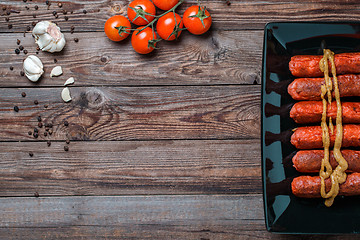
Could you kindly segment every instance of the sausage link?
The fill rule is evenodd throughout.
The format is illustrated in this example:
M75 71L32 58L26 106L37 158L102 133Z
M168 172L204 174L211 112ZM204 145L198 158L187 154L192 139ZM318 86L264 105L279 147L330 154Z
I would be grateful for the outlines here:
M321 85L324 84L324 78L296 78L288 87L288 92L294 100L321 100ZM360 96L360 75L352 74L345 75L341 75L337 76L340 96L343 97Z
M292 192L295 196L305 198L317 198L321 197L320 191L321 185L321 181L319 176L300 176L293 179L291 186ZM352 173L347 176L345 183L341 184L339 191L339 195L346 196L360 195L360 173ZM331 187L331 180L326 178L325 183L325 188L327 193Z
M312 173L319 172L321 165L322 160L324 156L324 150L303 150L296 153L296 155L292 159L293 165L298 172L308 173ZM341 150L342 155L348 163L348 167L347 172L360 172L360 151L350 150ZM330 151L330 164L334 170L338 164L333 155L333 151Z
M298 55L292 57L289 63L289 68L293 76L298 77L319 77L325 75L321 71L319 67L319 63L323 56L321 55ZM360 73L360 53L342 53L340 54L335 54L335 61L336 71L338 75L345 74L356 73ZM329 62L329 71L331 66Z
M322 115L323 109L323 103L320 101L301 101L303 102L298 102L294 104L290 112L290 116L295 122L300 124L313 123L321 122ZM342 117L343 123L360 123L360 102L342 102ZM336 102L332 102L332 105L328 104L327 109L327 118L331 117L332 121L336 119L337 109Z
M304 127L300 127L295 129L291 137L291 144L295 146L298 149L314 149L323 147L322 138L322 131L321 126L308 126ZM360 125L348 124L343 126L343 132L342 147L360 147ZM336 128L334 125L334 131L332 135L329 128L331 146L333 146L335 139L336 132Z

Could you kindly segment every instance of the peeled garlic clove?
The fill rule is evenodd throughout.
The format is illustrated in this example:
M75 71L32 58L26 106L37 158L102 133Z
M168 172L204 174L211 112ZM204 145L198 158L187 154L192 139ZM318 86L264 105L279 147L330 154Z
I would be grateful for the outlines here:
M75 78L71 77L64 83L64 86L66 86L74 83L74 79Z
M26 76L29 80L34 82L38 81L38 80L44 72L43 69L43 65L41 61L37 56L33 55L29 55L24 61L23 66L24 71Z
M68 87L67 87L63 89L61 93L61 96L64 102L68 102L72 100L72 99L70 95L70 91Z
M64 47L66 42L63 33L61 33L60 28L55 24L49 21L42 21L38 23L37 23L32 32L33 37L34 35L35 41L39 47L42 51L57 52L61 51Z
M57 66L53 68L50 74L50 77L55 77L59 76L63 73L62 70L61 66Z

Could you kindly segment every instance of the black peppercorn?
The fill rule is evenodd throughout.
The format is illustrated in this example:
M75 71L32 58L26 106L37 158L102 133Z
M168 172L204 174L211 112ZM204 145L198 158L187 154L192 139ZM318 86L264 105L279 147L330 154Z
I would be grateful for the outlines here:
M25 49L24 48L21 44L19 47L20 52L21 51Z
M76 43L80 40L78 38L74 38L74 40Z
M29 156L32 157L33 157L34 153L33 155L33 152L29 152Z
M67 151L69 151L69 147L68 146L64 146L64 150Z
M30 131L29 130L28 135L32 135L32 132Z
M27 54L29 52L25 49L23 52L25 53L23 54Z
M38 133L35 133L33 134L34 138L38 138Z
M38 133L38 130L35 126L34 131L34 133Z
M64 126L69 126L68 120L67 122L65 119L64 124Z
M38 104L38 100L34 100L34 104L37 105Z
M22 71L20 71L20 75L23 76L26 74ZM19 50L19 52L20 52L20 51Z
M50 147L51 145L51 141L47 141L47 146Z
M8 29L12 29L13 25L12 24L8 24Z
M20 50L19 49L15 49L15 53L18 54L20 53Z
M34 6L35 10L38 10L38 6L36 5Z
M15 112L19 112L19 107L18 106L14 106L14 110Z
M22 97L26 97L26 93L24 92L22 92L21 95Z
M12 71L14 69L13 66L10 66L10 70Z
M17 45L20 45L21 42L18 38L17 41Z

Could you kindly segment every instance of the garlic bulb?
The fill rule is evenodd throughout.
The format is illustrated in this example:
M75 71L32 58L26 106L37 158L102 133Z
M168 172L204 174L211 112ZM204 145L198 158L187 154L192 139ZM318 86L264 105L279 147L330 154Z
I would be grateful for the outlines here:
M49 21L42 21L37 23L32 32L33 37L34 35L35 41L39 47L42 51L47 51L52 53L55 52L60 52L64 47L66 42L64 36L65 35L61 32L59 27L55 24Z
M26 76L30 81L34 82L38 81L38 80L44 72L43 69L43 65L41 61L37 56L33 55L30 55L24 60L23 65L24 72Z

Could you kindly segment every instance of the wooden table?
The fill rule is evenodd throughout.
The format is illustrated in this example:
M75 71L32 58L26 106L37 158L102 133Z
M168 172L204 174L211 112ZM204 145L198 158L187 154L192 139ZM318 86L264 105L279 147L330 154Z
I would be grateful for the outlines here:
M1 55L0 62L1 79L0 84L1 115L0 148L0 239L117 239L121 238L142 239L255 239L299 238L269 234L265 229L262 196L260 145L260 81L264 24L270 21L310 21L359 20L360 10L358 1L324 1L320 0L288 1L275 0L263 1L215 0L203 1L213 15L213 26L209 33L196 37L185 31L178 42L162 42L153 54L142 56L133 51L129 39L119 44L109 41L103 31L105 20L116 13L125 14L128 1L94 0L64 0L61 9L55 0L48 7L44 1L2 0L0 4L1 21L0 30ZM45 75L38 84L33 84L20 74L25 53L15 54L18 39L29 54L37 54L36 45L31 35L32 24L42 20L56 21L65 34L67 45L61 53L52 54L43 52L38 53L45 66ZM65 79L75 77L75 85L71 86L72 102L64 103L60 96ZM63 66L64 74L60 77L50 79L49 72L57 65ZM52 124L52 133L44 137L45 127L37 127L39 115L43 124ZM196 1L187 0L179 9L180 14ZM39 128L39 135L37 139L27 133L35 128ZM20 112L13 111L14 106L19 106ZM64 151L64 146L68 146L70 151ZM20 96L23 91L27 97ZM352 239L348 236L340 239Z

